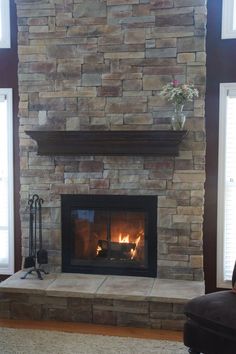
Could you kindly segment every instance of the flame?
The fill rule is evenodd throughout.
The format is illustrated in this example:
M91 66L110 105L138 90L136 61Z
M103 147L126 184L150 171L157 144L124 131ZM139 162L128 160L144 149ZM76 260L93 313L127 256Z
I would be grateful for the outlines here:
M137 247L140 241L141 237L141 234L135 241L136 246L135 249L131 249L131 259L134 259L135 256L137 251Z
M118 242L121 243L131 243L135 244L134 249L133 247L130 251L130 259L132 259L132 260L137 256L138 250L138 246L140 241L143 236L144 238L144 232L145 231L141 230L137 233L135 241L131 240L130 239L130 235L128 234L124 235L123 236L121 232L118 237ZM100 255L98 254L102 251L102 247L98 245L96 251L96 255Z
M102 250L102 249L99 245L97 246L96 255L98 255Z
M142 235L144 234L143 231L141 231L137 234L139 235L134 242L136 245L135 249L132 248L130 251L131 256L131 260L132 258L133 260L136 255L137 251L137 247L140 241ZM119 243L129 243L130 241L130 237L128 233L126 236L122 236L122 234L119 234Z
M129 242L129 237L130 237L128 233L126 236L122 236L121 232L119 235L119 243L129 243L130 241Z

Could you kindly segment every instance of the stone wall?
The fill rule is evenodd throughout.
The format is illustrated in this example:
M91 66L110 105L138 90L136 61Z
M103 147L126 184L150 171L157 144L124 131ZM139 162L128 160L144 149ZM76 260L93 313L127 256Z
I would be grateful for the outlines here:
M45 246L49 251L50 264L56 271L60 271L61 260L60 193L101 194L159 195L158 218L158 277L198 280L203 278L202 233L205 170L205 144L204 109L205 75L205 36L206 14L205 0L16 0L18 20L19 87L20 97L19 115L20 123L21 197L22 241L22 254L27 256L28 236L28 216L26 210L28 196L37 193L44 199L43 220ZM37 156L35 143L25 134L25 130L47 129L52 130L108 130L126 130L169 129L172 107L158 95L162 86L174 77L182 82L193 82L200 91L200 98L184 106L187 117L186 128L190 131L181 145L179 157L110 157L106 156L48 157Z
M184 309L186 302L174 299L158 300L147 299L133 300L105 298L98 295L91 297L70 296L67 293L64 297L59 295L55 296L46 295L42 289L40 294L28 293L8 293L0 294L0 313L1 319L9 319L42 321L58 321L88 323L117 326L125 326L171 330L183 330L184 323L186 322L186 317L184 314Z

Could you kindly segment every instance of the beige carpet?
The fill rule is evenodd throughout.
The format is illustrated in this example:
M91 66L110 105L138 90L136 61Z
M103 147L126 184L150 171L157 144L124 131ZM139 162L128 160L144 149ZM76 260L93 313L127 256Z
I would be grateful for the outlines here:
M187 354L187 349L182 343L178 342L159 340L142 339L119 337L96 335L59 332L53 331L4 328L0 328L0 353L3 354Z

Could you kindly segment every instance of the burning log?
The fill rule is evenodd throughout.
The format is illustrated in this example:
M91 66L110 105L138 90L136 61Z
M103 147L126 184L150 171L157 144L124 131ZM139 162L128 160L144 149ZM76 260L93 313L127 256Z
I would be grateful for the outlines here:
M100 257L106 257L118 259L131 259L132 254L131 250L135 250L136 246L136 244L134 243L130 243L110 242L106 240L98 240L97 249L97 256Z

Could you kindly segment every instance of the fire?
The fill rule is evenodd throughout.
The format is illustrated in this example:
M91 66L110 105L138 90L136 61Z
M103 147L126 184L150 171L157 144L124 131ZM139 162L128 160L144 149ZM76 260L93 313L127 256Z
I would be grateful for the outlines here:
M134 258L137 252L137 247L140 241L142 234L143 236L143 231L141 231L137 234L139 235L134 242L136 246L135 246L134 250L133 247L130 251L131 257L131 259L135 259ZM130 243L130 237L128 233L126 236L122 236L122 234L119 234L119 243Z
M126 236L122 236L122 234L119 234L119 243L129 243L130 242L129 239L130 237L128 233Z
M131 249L131 258L132 260L135 256L137 251L137 247L140 241L141 237L141 234L135 241L136 246L135 249Z
M144 238L144 231L140 230L136 235L136 237L125 234L120 233L116 238L114 237L110 240L98 240L96 251L96 255L99 257L111 257L111 259L129 259L133 260L134 259L139 260L142 255L143 246Z
M102 249L99 245L97 246L96 255L100 255L99 254L102 250Z

